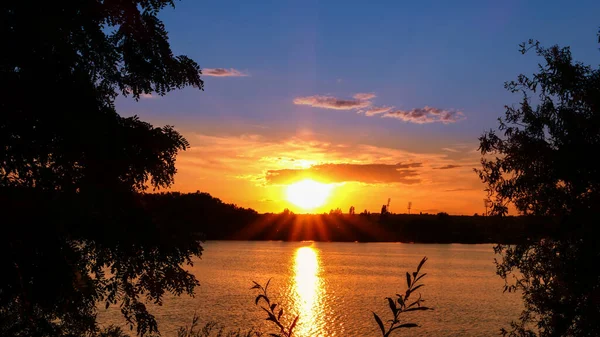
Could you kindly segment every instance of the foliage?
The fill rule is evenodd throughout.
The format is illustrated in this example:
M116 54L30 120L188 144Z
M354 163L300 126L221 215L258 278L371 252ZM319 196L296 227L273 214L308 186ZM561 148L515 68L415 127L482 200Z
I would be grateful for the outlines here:
M176 154L190 145L172 126L155 127L134 117L123 118L115 111L114 100L120 94L139 99L142 94L165 94L171 90L190 85L202 89L198 65L187 57L172 55L164 25L157 17L159 11L174 2L161 0L103 1L88 0L30 3L15 1L3 3L0 15L0 34L3 39L4 51L0 57L0 85L4 91L0 106L0 211L3 215L3 232L0 238L0 336L56 336L87 335L97 331L95 319L97 302L119 306L124 317L139 334L158 331L156 322L143 303L149 301L160 304L165 293L192 294L198 281L181 266L201 254L200 237L181 228L152 218L139 193L150 187L156 189L170 186L174 180Z
M409 312L431 310L433 309L421 305L424 301L419 293L419 298L413 301L410 296L418 289L425 285L416 283L427 274L426 273L419 275L420 270L426 261L427 257L424 257L419 264L415 272L412 273L412 278L410 273L406 272L407 288L404 294L396 294L396 299L389 297L385 298L388 302L393 318L388 320L389 326L386 330L384 322L374 311L373 315L376 322L381 331L382 337L389 337L393 331L403 328L419 327L416 323L400 323L400 315Z
M499 136L493 129L481 136L482 169L476 170L487 187L492 204L492 215L505 215L511 202L522 215L544 217L547 223L555 223L541 238L533 237L527 242L514 246L498 245L495 250L503 257L497 264L497 272L506 282L506 291L522 291L525 307L519 320L502 333L512 336L600 336L600 271L595 267L600 254L595 227L600 219L600 169L594 157L600 152L600 71L573 61L569 48L544 48L537 42L531 40L521 45L522 53L532 49L546 61L533 76L520 75L516 81L506 83L506 88L512 92L522 92L523 98L518 106L507 106L505 117L499 120Z
M255 304L258 305L261 303L260 308L266 312L267 316L266 320L273 322L279 330L279 334L272 333L268 336L279 337L292 337L294 329L298 321L299 317L298 314L288 325L283 322L284 309L276 303L272 302L268 295L268 288L270 281L269 279L264 287L258 283L253 281L254 285L250 289L257 289L259 293L255 299ZM262 305L263 303L267 305Z
M294 212L291 211L287 208L285 208L280 214L284 216L287 216L294 215Z
M202 233L213 238L216 230L222 233L234 233L254 222L257 218L258 214L255 210L239 207L233 204L228 204L208 194L208 193L197 192L193 193L167 192L168 193L144 193L141 197L146 207L154 220L158 222L170 223L193 232Z
M343 213L342 211L339 207L335 209L330 209L329 214L330 215L342 215Z

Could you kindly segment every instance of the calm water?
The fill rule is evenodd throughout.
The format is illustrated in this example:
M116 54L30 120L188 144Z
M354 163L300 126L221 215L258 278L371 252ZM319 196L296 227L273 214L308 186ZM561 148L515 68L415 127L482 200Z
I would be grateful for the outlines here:
M206 243L202 259L197 261L192 270L201 283L195 298L184 297L166 298L164 306L153 308L164 336L173 336L178 326L188 325L195 311L200 317L202 322L215 321L232 328L269 327L264 320L263 312L254 305L255 292L250 289L252 279L263 284L271 277L270 292L278 303L284 304L285 311L299 313L298 336L377 336L377 326L370 311L376 311L385 320L391 316L384 298L406 290L406 271L413 271L423 256L430 258L422 269L427 273L421 293L427 306L434 307L434 311L410 313L403 320L418 323L422 327L396 332L396 336L497 336L500 328L516 317L521 308L519 295L502 292L503 281L495 275L494 256L491 245L368 243L333 243L239 242L212 241ZM101 311L100 321L106 323L120 323L118 310Z

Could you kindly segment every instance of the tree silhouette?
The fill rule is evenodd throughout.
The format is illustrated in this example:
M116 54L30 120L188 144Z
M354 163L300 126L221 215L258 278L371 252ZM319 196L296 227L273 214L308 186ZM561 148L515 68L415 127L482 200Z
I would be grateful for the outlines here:
M382 221L386 220L389 216L389 212L388 207L385 203L383 206L382 204L379 220Z
M335 209L336 210L332 209L330 210L329 215L342 215L342 211L339 207Z
M5 49L0 58L0 80L3 96L0 109L0 201L3 226L0 246L0 336L86 335L97 330L95 319L97 301L119 305L124 318L141 334L157 331L156 322L144 305L145 300L160 303L165 292L192 294L197 280L181 266L202 253L198 236L179 227L152 219L139 193L150 187L155 189L170 186L174 180L176 154L189 146L188 142L170 126L155 127L134 117L123 118L115 111L114 100L120 94L139 98L141 94L164 94L174 89L190 85L203 89L198 65L187 57L172 55L164 24L156 17L159 11L173 1L75 1L28 3L15 1L4 4L0 16L0 31Z
M388 205L382 205L381 212L382 216L383 215L388 213L387 206Z
M600 249L597 232L594 228L600 221L600 172L595 157L600 151L600 71L573 61L569 48L545 48L531 40L522 46L522 52L532 49L546 61L539 66L539 72L531 77L520 74L517 80L506 84L507 90L523 93L523 99L518 107L507 107L505 118L500 120L499 135L494 131L487 132L480 139L482 169L476 170L488 188L491 204L491 215L507 214L508 203L512 203L522 215L546 217L546 223L558 222L557 229L546 232L542 238L532 238L526 243L514 246L497 245L496 250L503 258L497 266L499 275L507 281L506 290L522 290L525 307L519 322L514 322L509 330L502 331L512 336L600 336L600 271L596 267Z

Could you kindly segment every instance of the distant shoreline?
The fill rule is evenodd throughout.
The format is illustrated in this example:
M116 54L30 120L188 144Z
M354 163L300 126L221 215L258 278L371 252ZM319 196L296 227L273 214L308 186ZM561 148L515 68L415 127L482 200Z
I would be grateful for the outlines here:
M372 243L389 242L429 244L516 244L526 242L551 231L552 226L550 222L536 218L513 217L451 216L446 214L426 215L388 214L384 216L372 214L368 216L341 214L330 215L320 214L260 214L252 221L229 226L231 230L223 231L221 226L204 226L204 232L207 240L267 241L299 242L304 241L327 242L343 242Z
M254 210L224 203L206 193L184 193L142 194L145 209L158 225L180 228L185 232L203 233L204 239L209 240L270 241L296 242L309 240L323 242L390 242L447 244L451 243L472 244L514 244L526 242L552 233L558 228L556 219L530 216L479 216L449 215L443 212L436 214L408 214L378 213L344 214L338 209L327 214L295 214L287 210L278 214L271 213L259 214Z

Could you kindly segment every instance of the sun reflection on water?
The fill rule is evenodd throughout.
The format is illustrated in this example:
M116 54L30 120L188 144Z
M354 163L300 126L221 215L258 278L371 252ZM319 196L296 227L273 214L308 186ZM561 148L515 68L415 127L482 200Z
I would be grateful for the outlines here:
M300 247L296 252L294 262L294 303L295 309L300 316L296 332L296 336L315 336L317 331L322 328L322 319L323 313L322 300L324 296L324 290L323 283L320 277L320 268L318 251L311 247Z

